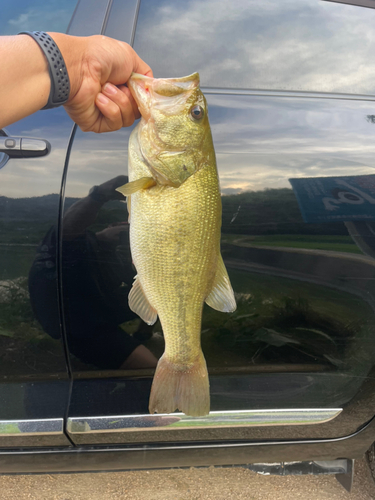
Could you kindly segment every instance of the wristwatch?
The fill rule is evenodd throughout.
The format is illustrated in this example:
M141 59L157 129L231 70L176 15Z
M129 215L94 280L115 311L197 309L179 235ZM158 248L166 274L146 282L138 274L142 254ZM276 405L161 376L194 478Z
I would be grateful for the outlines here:
M37 43L47 59L51 84L50 93L47 104L41 109L49 109L61 106L65 104L68 101L70 93L70 82L68 72L62 55L56 43L47 33L40 31L23 31L17 34L20 35L28 35Z

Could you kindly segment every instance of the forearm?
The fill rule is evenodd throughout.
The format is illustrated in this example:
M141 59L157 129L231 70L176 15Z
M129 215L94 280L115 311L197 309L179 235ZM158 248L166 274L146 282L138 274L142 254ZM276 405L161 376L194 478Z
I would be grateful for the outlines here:
M100 35L85 37L79 37L58 33L49 33L62 54L70 81L70 91L68 100L64 105L65 109L74 122L84 131L107 132L119 129L124 126L129 126L140 116L138 108L126 84L133 72L152 76L151 69L134 51L128 44ZM47 59L38 43L27 34L0 38L0 129L41 109L47 104L51 89L51 84Z
M0 37L0 56L1 60L0 83L0 129L29 115L43 108L47 103L51 85L47 60L37 43L29 35L16 35L18 36ZM75 55L74 44L83 44L85 39L77 37L72 37L59 33L51 33L60 50L63 55L71 81L71 96L76 92L80 83L79 72L79 61Z
M82 234L83 234L87 227L94 223L98 213L103 204L111 200L123 200L123 196L118 192L117 193L116 188L128 182L128 176L120 175L101 184L101 185L93 187L94 193L91 190L89 195L81 199L71 206L66 212L64 216L63 227L64 225L64 239L73 239Z
M63 222L64 240L72 240L83 234L88 227L95 222L98 212L103 205L104 204L94 200L89 196L85 197L78 201L68 209L64 216Z
M0 128L1 128L31 114L44 106L48 99L50 88L50 81L47 62L41 50L32 38L26 35L3 37L0 40L0 46L1 62L2 68L0 72Z

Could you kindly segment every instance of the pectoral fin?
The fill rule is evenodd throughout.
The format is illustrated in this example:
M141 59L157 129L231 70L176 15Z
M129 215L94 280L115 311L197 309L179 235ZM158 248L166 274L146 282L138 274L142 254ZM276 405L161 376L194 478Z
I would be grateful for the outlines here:
M115 190L119 192L125 196L128 196L142 189L147 189L155 185L156 185L156 181L151 177L142 177L142 178L135 180L117 188Z
M216 273L212 289L210 293L206 299L206 303L211 307L216 310L223 312L232 312L236 310L236 303L233 291L226 268L221 255L220 254L218 262Z
M143 321L149 325L151 325L155 323L157 319L157 314L156 310L152 307L143 291L142 287L137 276L136 276L131 290L129 294L129 306L131 310L137 314Z

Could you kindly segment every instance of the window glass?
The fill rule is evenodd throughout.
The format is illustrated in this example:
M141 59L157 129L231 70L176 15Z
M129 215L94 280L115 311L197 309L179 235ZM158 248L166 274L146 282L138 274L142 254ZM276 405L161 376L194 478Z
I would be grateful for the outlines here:
M14 35L21 31L36 31L65 32L67 28L78 0L66 0L62 2L58 0L48 0L47 2L43 0L18 0L17 2L10 0L2 0L1 5L0 28L0 35Z
M13 377L57 373L66 375L66 365L64 352L60 337L60 322L57 299L56 231L59 209L59 195L67 144L73 123L61 107L51 110L38 112L7 127L0 133L11 137L36 138L48 141L51 145L51 153L44 157L10 159L5 165L6 154L0 154L0 243L0 400L4 401L4 392L8 390L1 383L2 376L7 382ZM0 35L13 35L25 30L66 31L77 1L73 0L58 1L23 0L13 1L3 0L1 4ZM0 418L17 417L18 407L3 404L0 410ZM33 397L25 397L22 392L14 391L14 398L20 397L26 401L20 407L25 407L24 419L33 399L37 410L41 408ZM65 404L62 398L58 405Z
M281 2L274 0L239 0L235 2L224 0L163 0L159 2L152 0L142 0L134 44L136 51L152 66L156 77L171 77L187 75L196 71L200 73L202 85L206 87L289 90L366 94L375 94L375 34L373 29L375 22L375 10L351 5L313 0L288 0Z

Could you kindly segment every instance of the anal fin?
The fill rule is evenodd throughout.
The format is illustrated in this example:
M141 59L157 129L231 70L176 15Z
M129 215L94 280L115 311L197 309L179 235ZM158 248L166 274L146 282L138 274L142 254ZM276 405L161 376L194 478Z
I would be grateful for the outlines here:
M223 312L232 312L236 310L236 303L233 290L230 281L226 268L221 255L219 257L216 272L212 289L206 300L207 304L214 309Z
M156 181L151 177L143 177L141 178L123 185L115 189L125 196L128 196L142 189L148 189L153 186L156 185Z
M157 319L157 314L156 310L152 307L147 298L144 292L137 276L136 276L131 290L128 297L130 309L137 314L143 321L149 325L153 325Z

